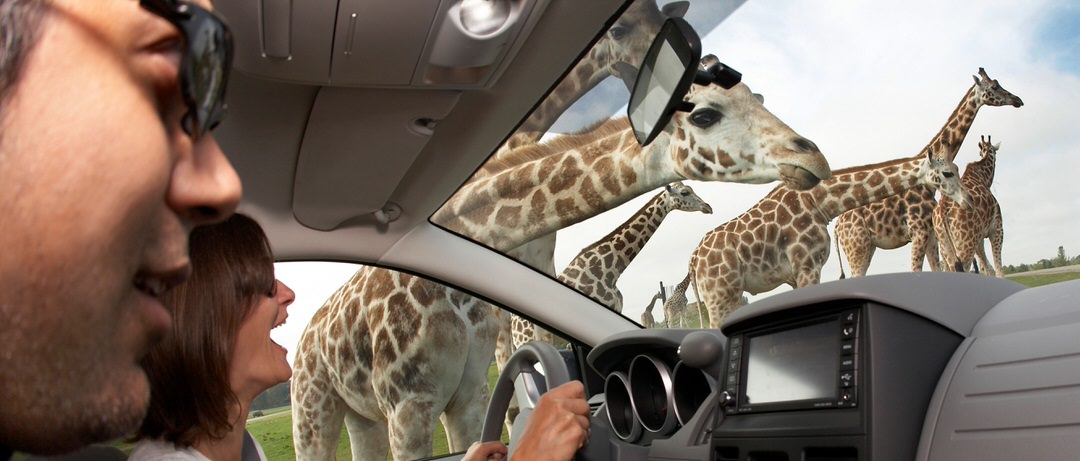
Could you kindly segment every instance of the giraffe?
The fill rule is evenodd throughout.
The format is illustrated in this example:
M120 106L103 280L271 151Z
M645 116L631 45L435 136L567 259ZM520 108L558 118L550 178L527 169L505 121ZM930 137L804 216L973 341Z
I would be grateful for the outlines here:
M911 243L911 267L913 271L922 271L924 257L933 271L940 270L936 237L933 232L932 215L936 202L933 191L926 188L913 188L903 194L847 212L840 216L835 226L835 231L838 245L846 256L853 276L864 276L876 248L894 249ZM1023 103L1021 99L1006 90L995 80L990 78L982 67L978 69L979 76L973 76L975 83L967 91L957 107L937 134L922 151L932 149L949 161L953 161L979 109L983 106L1005 106L1021 107Z
M656 322L652 315L652 310L657 300L659 300L666 303L665 292L661 281L661 287L648 303L640 317L641 323L644 328L649 329L656 327Z
M924 155L835 171L833 177L808 190L794 190L784 185L778 186L747 211L707 233L691 255L689 272L696 290L709 312L710 328L719 328L722 319L735 309L744 291L755 294L771 290L784 283L796 289L820 282L820 271L828 256L831 246L827 227L829 222L844 212L903 192L921 185L941 192L964 206L971 203L961 183L956 165L927 151Z
M580 251L558 276L559 280L615 311L622 313L623 296L616 286L618 279L651 238L669 213L676 210L712 214L712 208L687 185L679 181L667 185L624 223L607 235ZM518 316L512 316L514 349L532 340L537 336L532 323Z
M934 229L937 235L945 265L962 271L971 265L973 253L978 255L985 271L992 276L1003 277L1004 273L1001 266L1001 247L1003 238L1002 221L999 203L989 188L993 182L996 165L996 156L1001 144L992 144L989 136L981 137L979 145L981 156L979 160L968 164L960 180L973 199L973 205L969 210L959 207L949 199L943 198L934 209L933 218ZM982 242L986 238L990 239L994 264L993 268L988 264Z
M616 312L622 312L623 297L615 284L622 274L651 238L669 213L676 210L712 214L712 208L687 185L679 181L664 186L664 190L648 202L625 222L606 236L580 251L559 276L559 280L600 302Z
M686 291L691 281L688 273L687 276L675 286L672 294L664 304L665 320L669 328L674 328L673 319L679 318L679 327L683 327L685 318L684 316L687 309L688 300L686 296ZM698 309L698 315L699 325L703 325L700 313L700 309Z
M353 459L370 459L385 456L388 447L397 460L431 455L431 433L437 419L442 419L452 451L459 451L478 438L487 399L486 370L493 353L500 320L498 310L453 290L440 289L435 283L395 271L368 267L360 270L325 303L303 332L296 355L292 388L294 439L298 460L333 458L343 417L352 442ZM675 114L665 131L646 147L638 144L626 118L608 120L563 142L554 141L520 147L532 155L508 155L506 164L468 181L432 217L431 222L504 252L546 234L606 211L652 189L682 179L752 183L762 183L781 179L795 187L807 189L832 173L819 149L766 110L743 83L726 90L716 85L693 86L685 101L692 112Z

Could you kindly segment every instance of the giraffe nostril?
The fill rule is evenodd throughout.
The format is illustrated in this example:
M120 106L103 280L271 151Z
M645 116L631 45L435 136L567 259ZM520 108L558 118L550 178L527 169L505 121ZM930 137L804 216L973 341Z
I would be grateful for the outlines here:
M798 151L803 152L819 152L819 148L811 141L805 138L796 138L793 142L797 148Z

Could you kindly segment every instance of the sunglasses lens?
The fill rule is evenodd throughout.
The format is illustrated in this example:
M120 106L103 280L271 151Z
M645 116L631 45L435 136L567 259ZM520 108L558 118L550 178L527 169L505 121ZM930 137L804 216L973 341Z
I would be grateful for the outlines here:
M193 113L193 136L201 136L219 123L225 114L225 90L231 63L232 45L231 37L225 24L208 12L200 11L194 15L188 25L189 51L187 55L188 64L185 68L186 78L185 86Z
M197 139L218 125L225 116L225 90L231 65L233 49L232 37L228 27L217 15L194 4L172 0L140 0L140 5L147 10L169 21L182 32L187 42L187 48L181 63L180 75L182 95L188 108L188 113L184 116L182 126L186 133Z

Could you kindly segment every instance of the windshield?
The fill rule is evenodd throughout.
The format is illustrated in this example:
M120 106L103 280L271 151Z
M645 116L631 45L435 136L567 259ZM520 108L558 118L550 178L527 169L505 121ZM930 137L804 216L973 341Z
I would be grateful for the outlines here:
M628 171L600 162L548 169L539 185L524 187L521 181L492 181L486 191L504 191L482 218L454 216L454 197L431 221L509 254L646 326L690 327L713 322L749 299L842 277L963 266L992 275L1021 269L1075 249L1080 206L1075 184L1063 175L1076 171L1080 133L1073 129L1080 101L1080 10L1067 2L1003 2L996 4L961 2L845 2L822 5L793 2L654 2L636 1L465 186L541 157L586 155L595 150L630 156L663 143L663 135L644 149L622 142L623 118L635 69L664 17L683 16L701 35L702 50L743 74L743 84L761 100L766 113L741 120L731 114L741 108L720 106L677 113L666 135L674 138L683 126L764 145L772 135L752 128L779 120L799 136L787 141L795 151L819 148L833 169L833 177L808 190L770 184L738 184L687 180L624 197L615 192ZM540 218L528 213L541 201L560 201L555 210L592 208L606 210L593 216L561 220L554 235L538 235L525 247L490 239L492 229ZM582 175L595 178L592 184L572 179Z

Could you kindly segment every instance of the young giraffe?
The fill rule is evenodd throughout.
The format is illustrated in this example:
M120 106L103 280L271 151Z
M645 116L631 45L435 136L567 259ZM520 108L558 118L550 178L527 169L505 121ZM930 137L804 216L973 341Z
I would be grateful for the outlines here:
M674 287L672 294L664 304L665 321L669 329L677 326L672 324L672 320L676 318L680 320L678 327L685 327L685 313L688 308L688 300L686 292L691 282L690 274L687 274L682 281ZM700 308L697 308L698 325L704 325Z
M557 278L561 281L616 312L622 312L623 298L616 285L617 280L641 251L670 212L677 210L712 214L712 208L687 185L679 181L664 186L664 190L655 196L625 222L606 236L580 251ZM513 340L515 349L535 338L534 325L521 317L513 316Z
M971 265L973 253L978 255L985 271L994 276L1003 277L1004 273L1001 266L1001 247L1003 238L1002 219L998 201L990 190L994 177L996 165L996 157L1000 144L992 144L989 137L980 138L979 148L983 158L967 165L963 174L961 181L973 200L971 208L963 209L950 200L945 198L938 202L933 215L933 222L940 246L945 266L962 271ZM986 237L990 240L994 264L993 268L989 265L984 252L982 242Z
M622 311L623 297L616 285L617 280L650 240L669 213L676 210L712 214L712 208L687 185L681 182L675 182L664 186L664 190L653 198L625 222L606 236L580 251L557 278L618 313Z
M864 276L876 248L893 249L912 243L911 266L913 271L922 271L924 256L933 271L939 271L938 248L933 230L932 215L936 202L933 191L926 188L914 188L903 194L844 213L837 221L835 231L838 244L846 255L853 276ZM974 84L965 94L957 107L939 132L921 152L931 149L946 158L949 162L953 161L979 109L983 106L999 106L1010 105L1020 108L1023 104L1021 99L1001 87L997 80L990 79L984 69L980 68Z
M397 460L431 455L431 433L441 413L452 451L460 451L479 437L487 399L486 369L491 360L499 321L488 304L398 271L363 268L328 300L304 331L297 353L292 388L294 436L298 460L333 458L343 416L347 424L355 460L384 457L388 446ZM679 179L756 183L782 180L804 189L831 175L826 159L812 142L800 136L764 108L743 83L727 90L715 85L692 87L685 100L695 106L691 113L676 113L666 131L646 147L638 144L626 118L610 120L581 135L567 136L573 143L551 142L525 147L538 158L527 162L519 154L508 157L521 162L468 182L432 217L433 222L504 252L536 238L611 209L643 193Z
M735 309L744 291L755 294L771 290L784 283L796 289L820 282L820 271L828 257L831 245L827 227L830 222L845 211L896 195L921 185L936 190L962 204L971 204L961 184L956 165L927 151L926 155L834 171L833 177L808 190L794 190L783 185L776 187L748 211L707 233L690 257L689 271L696 290L709 313L710 328L719 328L722 319Z

